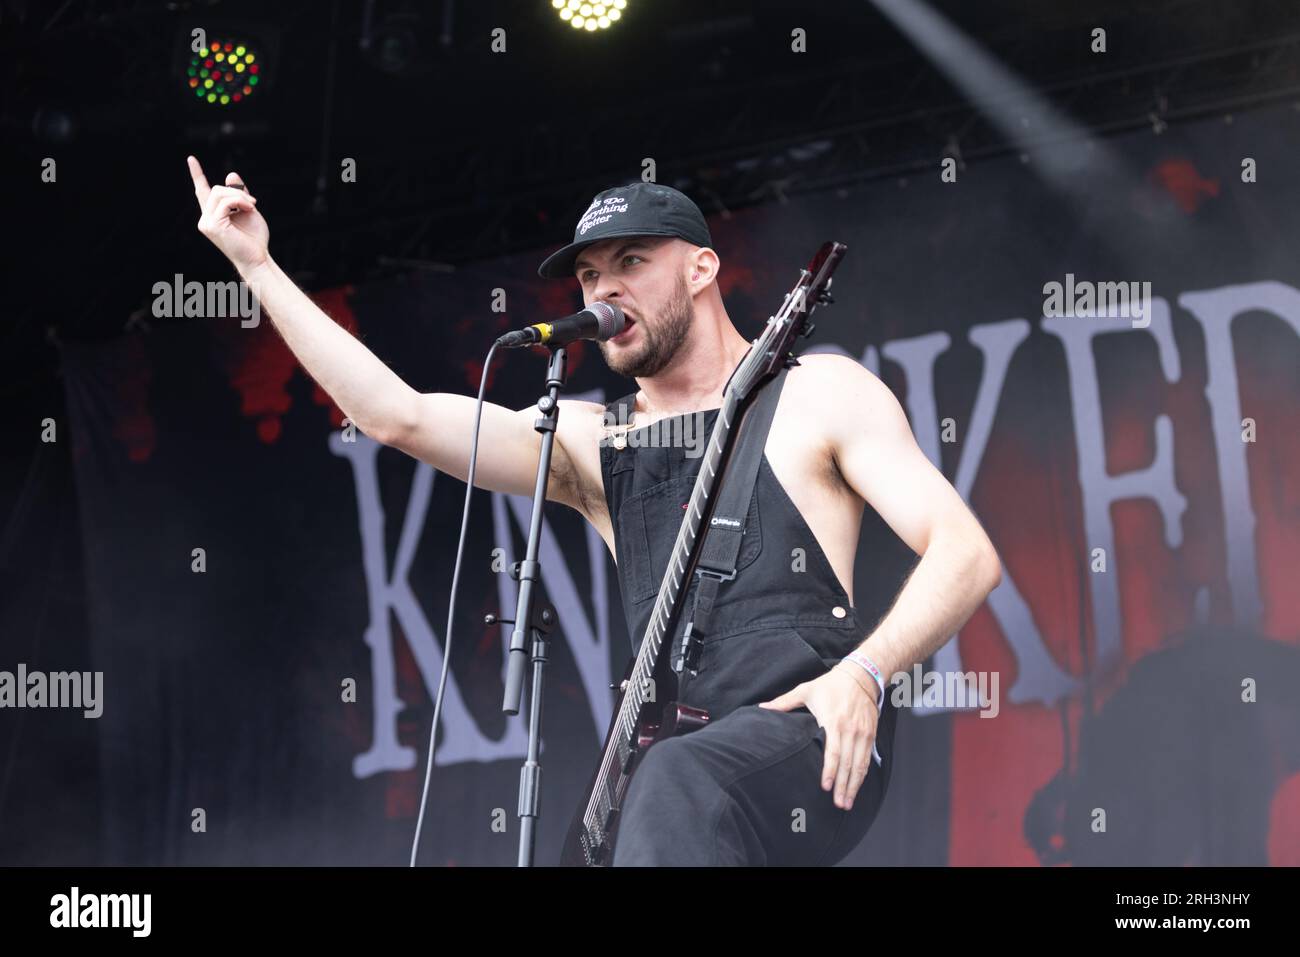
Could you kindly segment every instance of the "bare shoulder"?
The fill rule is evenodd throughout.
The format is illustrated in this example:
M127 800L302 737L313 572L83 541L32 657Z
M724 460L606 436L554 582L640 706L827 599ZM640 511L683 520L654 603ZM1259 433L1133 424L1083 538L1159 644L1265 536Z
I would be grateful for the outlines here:
M821 382L832 389L837 385L857 383L879 382L878 378L868 369L857 360L849 356L832 352L805 353L798 356L799 365L793 368L788 380L792 382L800 378L808 380L809 387Z
M833 448L838 452L846 443L874 439L890 443L911 439L911 431L906 414L890 388L870 369L852 357L831 352L816 352L810 355L800 355L800 364L789 373L788 386L793 390L802 411L816 416Z
M792 368L787 378L787 389L792 390L801 408L825 414L832 421L848 418L861 419L863 412L884 411L897 404L892 392L877 376L855 359L835 353L814 353L799 356L799 365Z

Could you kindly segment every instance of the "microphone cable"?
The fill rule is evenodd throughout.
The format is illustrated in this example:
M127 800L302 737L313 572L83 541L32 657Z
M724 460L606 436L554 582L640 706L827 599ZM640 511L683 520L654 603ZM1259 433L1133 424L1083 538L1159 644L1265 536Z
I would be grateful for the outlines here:
M465 545L472 492L473 492L481 418L487 375L499 342L494 342L488 353L484 363L476 404L471 450L461 525L452 580L448 615L443 652L443 662L435 702L426 763L426 771L409 866L415 868L429 791L438 724L451 657L452 641L452 632L460 572Z

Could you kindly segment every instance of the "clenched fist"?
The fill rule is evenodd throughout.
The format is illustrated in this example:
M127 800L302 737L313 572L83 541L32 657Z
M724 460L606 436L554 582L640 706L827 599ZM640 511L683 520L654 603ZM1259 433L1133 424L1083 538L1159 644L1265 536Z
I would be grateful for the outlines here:
M263 264L268 257L269 227L256 208L257 199L248 192L237 172L229 172L224 186L210 186L197 159L193 156L186 156L201 214L196 227L242 272Z

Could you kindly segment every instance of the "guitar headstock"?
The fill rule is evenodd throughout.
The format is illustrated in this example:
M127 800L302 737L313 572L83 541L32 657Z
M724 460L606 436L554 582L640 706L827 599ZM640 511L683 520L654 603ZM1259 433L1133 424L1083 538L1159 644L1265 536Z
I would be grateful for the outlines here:
M734 374L730 385L740 400L764 382L778 374L787 364L797 339L811 335L816 327L809 320L817 306L833 304L834 300L830 292L833 274L847 250L847 245L829 240L819 248L799 277L776 314L769 318L765 331L756 341Z

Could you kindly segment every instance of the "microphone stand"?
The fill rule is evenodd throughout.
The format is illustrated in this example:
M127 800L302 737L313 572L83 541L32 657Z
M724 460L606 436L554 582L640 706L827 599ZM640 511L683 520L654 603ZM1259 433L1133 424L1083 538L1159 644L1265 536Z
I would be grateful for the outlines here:
M544 670L547 659L547 638L559 620L551 607L534 610L534 589L540 579L539 544L555 433L559 411L558 396L567 375L567 355L564 345L551 351L546 380L546 393L536 403L541 416L533 425L542 437L524 561L513 564L511 574L519 583L515 618L510 623L514 625L508 653L503 712L512 716L518 714L526 666L530 656L525 645L525 629L531 642L532 684L530 699L527 758L521 770L518 811L521 827L517 866L525 867L533 865L536 821L539 815L541 767L539 763ZM489 614L488 624L498 620Z

